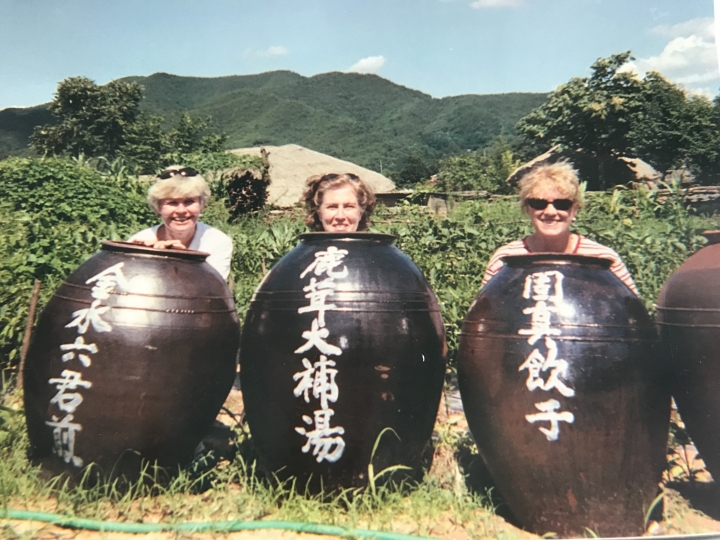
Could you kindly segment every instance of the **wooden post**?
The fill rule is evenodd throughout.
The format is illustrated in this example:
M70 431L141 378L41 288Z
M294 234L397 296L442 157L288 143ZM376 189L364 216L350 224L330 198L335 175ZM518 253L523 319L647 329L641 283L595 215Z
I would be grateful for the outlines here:
M20 357L20 362L18 367L17 388L22 390L23 386L23 375L24 365L30 343L30 340L35 319L35 314L39 297L41 282L40 280L35 280L33 290L31 295L27 321L23 339Z

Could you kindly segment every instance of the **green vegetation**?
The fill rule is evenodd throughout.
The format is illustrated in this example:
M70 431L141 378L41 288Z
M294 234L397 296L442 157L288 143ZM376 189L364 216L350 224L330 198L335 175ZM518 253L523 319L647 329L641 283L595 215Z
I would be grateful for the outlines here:
M4 366L17 361L27 312L27 302L35 279L43 280L42 299L44 305L61 281L82 261L94 252L104 239L124 239L141 227L155 222L156 218L145 201L142 185L121 185L103 177L95 170L83 164L65 159L48 159L44 160L16 158L0 162L0 233L0 279L5 284L0 290L0 359Z
M144 88L144 98L140 103L140 111L146 118L163 117L164 122L142 127L148 133L173 129L184 110L193 118L213 117L213 128L229 136L224 147L231 148L267 145L297 144L392 175L401 170L407 157L416 155L430 165L441 157L486 147L501 133L513 140L515 123L545 100L545 94L466 95L438 99L393 83L377 76L345 73L327 73L308 78L288 71L277 71L255 75L208 78L182 77L161 73L145 77L129 77L109 84L138 84ZM25 109L9 109L0 112L0 157L26 151L29 135L35 126L47 124L47 117L27 114ZM38 111L47 111L46 105Z
M488 536L512 538L516 533L494 515L488 498L475 494L462 479L478 458L473 442L447 424L438 426L436 438L437 463L448 457L448 467L435 470L417 485L383 486L341 494L334 498L313 498L297 492L291 485L277 486L260 479L256 473L246 425L236 424L237 456L221 460L210 455L168 484L156 483L151 469L145 482L122 490L116 484L74 488L57 480L48 482L25 458L27 443L19 396L8 383L4 386L0 411L0 503L3 507L30 508L89 518L125 521L188 521L272 519L303 521L440 536L461 528L467 537ZM43 281L40 310L59 283L107 238L121 239L157 220L144 201L145 183L110 165L103 174L84 160L15 158L0 162L0 199L4 200L0 215L0 277L6 285L0 294L0 360L10 382L18 357L30 293L35 278ZM450 350L450 366L454 366L459 326L479 286L484 267L492 251L502 244L530 232L529 222L523 217L513 196L493 202L473 201L461 204L446 219L430 215L423 207L407 204L394 208L378 207L373 229L397 235L397 245L422 268L441 301ZM620 253L635 276L646 304L650 307L664 279L704 241L697 233L717 226L716 219L692 215L682 203L682 191L674 186L669 197L661 202L653 192L618 189L612 192L587 194L587 208L581 213L575 229L612 247ZM217 197L208 207L202 219L232 236L235 246L232 267L234 293L241 318L245 313L252 293L267 270L297 243L296 235L305 230L300 211L290 211L281 216L261 213L233 220L223 197L226 179L203 168L205 175L216 179L212 188ZM263 165L254 157L243 165L258 168ZM217 164L205 155L207 168Z
M12 155L19 155L23 156L30 155L29 139L36 126L52 123L52 116L46 104L28 108L11 108L0 110L0 159Z
M44 281L43 301L65 276L98 248L102 238L121 239L157 221L144 200L145 184L110 168L109 172L100 173L86 162L63 159L12 159L0 162L0 198L5 201L0 232L0 276L7 285L0 293L0 361L5 367L16 362L29 293L36 278ZM466 202L445 219L432 216L424 208L409 204L391 209L381 207L374 221L376 230L397 235L397 245L420 266L442 302L452 355L460 323L479 288L485 264L496 247L531 232L513 197L507 200ZM617 250L633 274L647 306L651 306L665 278L704 242L698 232L717 226L714 220L692 215L681 203L682 190L675 188L671 196L661 203L654 192L617 189L611 193L588 193L588 207L581 212L575 230ZM231 222L225 190L227 180L206 173L209 178L216 178L212 189L216 199L206 210L203 220L232 236L235 247L232 270L236 301L242 317L253 291L268 269L296 244L296 235L305 230L300 212L289 212L281 217L260 213ZM246 158L243 166L263 170L259 158ZM201 170L223 163L210 160ZM200 155L197 164L209 159L207 155Z
M483 190L498 194L510 192L504 181L526 150L540 151L557 142L570 149L583 149L596 157L639 154L663 169L684 164L707 179L718 170L718 103L688 96L656 73L638 81L619 70L630 53L595 62L591 78L574 79L554 92L545 106L539 95L463 96L438 100L370 75L331 73L308 78L289 72L200 80L161 74L98 86L83 77L62 82L52 109L58 123L33 136L37 149L74 157L12 158L0 162L0 308L0 363L4 374L0 388L0 505L5 508L26 508L127 523L274 519L311 522L436 536L516 538L518 533L494 515L493 498L472 472L480 458L466 431L447 418L436 426L434 468L420 484L376 485L327 497L309 497L291 484L279 486L257 474L248 428L240 419L232 429L235 445L227 455L204 455L173 481L161 481L153 469L136 485L71 486L60 479L48 480L26 460L27 442L20 395L13 386L33 282L41 280L40 310L62 280L100 247L103 239L123 239L158 220L144 201L148 183L128 173L176 161L199 168L210 181L214 199L205 210L203 221L226 232L234 241L231 282L240 317L244 318L252 293L268 270L295 246L305 227L299 209L279 214L257 210L268 173L261 159L216 152L224 137L207 135L209 113L228 131L230 146L297 143L378 169L394 171L401 185L410 185L437 172L437 183L425 188L440 191ZM486 262L496 248L532 231L513 196L461 203L445 218L412 204L377 209L372 230L396 235L398 245L423 271L440 300L448 339L450 368L454 370L460 324L479 289ZM684 205L682 188L670 183L669 194L616 187L613 191L588 193L574 230L615 249L626 263L649 310L668 275L705 242L699 232L718 227L718 218L696 215ZM11 119L0 131L0 152L18 151L15 142L29 135L28 122L47 122L48 108L0 111L0 120ZM691 481L698 473L684 452L687 436L678 420L673 421L668 473L679 468ZM675 516L688 511L673 495L666 499L665 514ZM9 537L36 537L36 529L19 534L7 524L1 533ZM518 124L526 139L516 140L512 125L533 107L539 107Z
M25 158L12 158L0 162L0 251L0 280L4 285L0 290L0 363L4 367L17 362L27 311L27 302L35 280L42 280L41 306L45 303L63 279L82 262L96 251L104 239L123 240L142 228L155 224L158 219L148 206L145 197L148 184L128 175L127 171L116 162L108 164L103 174L87 161L62 158L33 159ZM223 153L219 155L209 154L189 155L187 163L204 172L233 165L263 170L259 158L245 157L241 158ZM214 188L222 193L223 185L219 182ZM224 210L222 202L215 205Z
M502 193L506 188L499 177L512 164L529 159L556 145L567 151L581 150L595 159L598 172L588 188L600 191L619 182L606 167L619 156L640 157L662 172L685 166L704 184L716 182L720 171L720 101L691 95L653 71L641 79L623 67L632 57L629 51L596 60L588 77L574 77L547 96L540 94L467 95L437 99L373 75L329 73L306 77L287 71L215 78L183 77L160 73L145 77L128 77L100 87L83 77L61 81L54 103L29 109L0 110L0 157L28 153L27 144L34 126L44 125L33 134L34 147L41 152L124 158L128 165L139 165L145 172L180 159L190 152L263 145L298 144L390 175L399 187L409 187L445 169L439 190L482 189ZM507 161L502 167L484 160L500 138L507 141ZM213 129L226 136L210 133L210 117ZM56 124L49 125L50 111Z
M434 191L446 192L459 191L484 191L500 194L508 193L512 190L505 180L520 165L520 161L515 158L511 149L503 137L499 137L488 149L481 152L471 152L442 159L438 164L437 182L433 188Z
M513 539L518 537L510 527L495 516L486 498L463 489L450 489L437 478L429 477L419 485L379 486L374 490L349 490L331 497L309 496L291 483L279 485L263 480L255 470L255 463L244 449L248 447L249 436L246 424L236 424L233 429L238 454L210 469L201 458L169 483L156 482L157 471L148 468L142 482L120 488L118 483L89 486L71 486L59 477L50 481L42 478L40 469L29 465L26 458L28 444L22 411L17 395L5 393L0 418L4 419L5 438L0 441L0 507L5 508L39 510L77 517L128 523L169 523L221 521L281 520L400 532L409 534L441 536L464 529L466 538L491 537ZM2 538L36 538L41 535L32 532L20 537L6 521L0 527ZM214 465L218 460L208 456Z
M168 131L163 130L164 119L157 115L148 115L140 112L143 89L138 83L113 81L104 86L99 86L86 77L72 77L60 82L53 101L48 107L56 122L36 127L30 138L31 144L39 154L96 157L115 160L122 159L137 172L152 173L164 166L185 161L190 154L220 152L226 139L224 135L205 133L211 120L202 118L193 118L186 111L179 115L176 127Z
M547 101L518 122L517 128L538 154L557 144L567 150L582 150L593 156L598 165L599 184L593 188L602 190L615 184L604 171L609 159L623 156L643 158L663 174L671 168L684 166L700 177L700 184L715 181L720 168L720 104L717 98L714 104L704 97L688 96L684 90L664 79L660 73L650 72L641 80L632 72L623 68L632 58L630 51L597 60L591 67L591 77L575 77L552 92Z

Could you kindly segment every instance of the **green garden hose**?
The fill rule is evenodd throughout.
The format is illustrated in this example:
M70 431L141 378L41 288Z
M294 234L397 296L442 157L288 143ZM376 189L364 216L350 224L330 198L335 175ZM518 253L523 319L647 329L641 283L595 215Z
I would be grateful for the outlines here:
M44 522L61 527L105 532L148 533L170 531L197 532L212 532L225 533L250 530L272 529L315 534L362 538L376 538L380 540L437 540L430 537L422 537L405 534L359 529L353 529L337 526L286 521L246 521L188 522L171 524L155 523L128 523L69 517L45 512L8 509L4 510L0 509L0 518Z

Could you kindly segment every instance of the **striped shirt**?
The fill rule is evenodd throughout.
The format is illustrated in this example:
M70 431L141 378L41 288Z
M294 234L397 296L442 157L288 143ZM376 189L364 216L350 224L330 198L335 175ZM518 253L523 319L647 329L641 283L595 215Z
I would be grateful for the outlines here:
M576 234L577 239L575 248L570 253L579 255L597 257L612 261L610 269L615 275L637 295L639 294L632 277L619 256L613 249ZM504 265L502 258L508 256L525 255L531 253L527 246L526 237L509 243L501 247L494 252L489 262L482 282L481 287L485 285L489 280L497 274Z

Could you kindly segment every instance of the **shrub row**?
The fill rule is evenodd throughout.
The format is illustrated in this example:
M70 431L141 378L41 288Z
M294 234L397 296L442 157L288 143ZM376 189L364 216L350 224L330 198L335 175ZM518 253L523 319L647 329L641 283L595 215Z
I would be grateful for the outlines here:
M40 309L64 277L97 250L103 239L121 239L157 221L144 200L145 185L126 179L112 179L81 163L58 159L12 159L0 162L0 281L6 284L0 291L0 364L6 368L17 363L33 280L43 280ZM459 326L479 287L487 260L497 247L531 232L528 220L523 218L516 203L508 201L462 203L449 217L441 218L429 214L425 208L409 204L390 209L380 206L374 220L373 230L397 235L397 244L422 269L441 302L453 364ZM618 190L611 193L588 193L586 208L580 213L575 230L618 251L633 275L649 310L661 286L670 273L705 242L699 232L716 226L715 219L692 215L682 203L680 189L661 203L653 192ZM300 211L290 211L279 217L263 213L228 223L230 215L221 197L222 189L213 188L217 199L208 206L202 220L230 234L235 246L232 267L233 288L240 316L244 315L253 292L267 270L297 243L297 234L305 231Z

